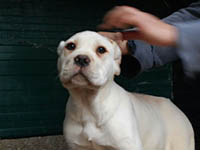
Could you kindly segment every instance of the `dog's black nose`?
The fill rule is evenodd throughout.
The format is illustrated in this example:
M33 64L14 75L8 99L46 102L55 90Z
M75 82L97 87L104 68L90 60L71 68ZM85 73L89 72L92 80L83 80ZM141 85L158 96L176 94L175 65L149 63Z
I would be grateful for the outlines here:
M75 64L81 67L85 67L89 65L90 61L90 58L86 55L79 55L75 57L74 60Z

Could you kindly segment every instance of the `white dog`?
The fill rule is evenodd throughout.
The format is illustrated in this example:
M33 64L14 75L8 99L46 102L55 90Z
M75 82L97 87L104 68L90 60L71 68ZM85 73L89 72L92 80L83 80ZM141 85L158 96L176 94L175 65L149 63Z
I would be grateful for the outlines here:
M114 75L120 75L120 69L121 53L118 46L115 42L108 39L95 32L86 31L76 34L66 41L62 41L58 48L59 57L58 62L59 77L64 87L68 89L70 96L68 100L66 111L66 115L64 123L64 134L69 147L68 150L194 150L194 136L192 126L184 114L168 99L164 98L127 92L113 81Z

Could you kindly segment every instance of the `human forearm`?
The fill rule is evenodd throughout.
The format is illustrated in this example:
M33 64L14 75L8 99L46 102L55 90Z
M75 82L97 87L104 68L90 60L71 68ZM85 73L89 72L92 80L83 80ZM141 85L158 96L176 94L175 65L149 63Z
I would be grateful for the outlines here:
M128 26L135 26L139 29L137 31L126 33L117 33L118 37L117 41L123 41L122 45L118 42L122 50L123 54L127 54L129 52L132 56L136 58L140 64L141 71L149 69L156 66L160 66L178 59L180 57L184 65L187 65L186 61L187 57L182 57L186 52L190 53L189 47L193 49L195 54L190 54L196 56L200 55L198 51L197 47L200 48L200 47L196 41L200 36L199 32L200 25L192 25L194 20L199 20L200 16L200 0L186 8L180 10L165 18L161 20L149 14L140 11L134 8L132 9L129 7L122 7L121 9L118 7L110 11L105 18L103 26L107 28L118 27L125 28ZM127 41L125 40L129 40L127 45L125 44ZM152 46L156 44L158 46ZM180 49L186 49L184 51ZM120 13L121 15L117 14ZM189 36L186 35L189 34Z
M142 65L141 66L142 71L143 71L156 66L160 66L168 63L171 62L180 58L182 60L184 68L185 68L186 72L191 72L197 70L198 66L198 60L200 60L200 58L196 58L200 55L200 41L199 43L200 31L200 21L198 21L200 17L200 1L197 2L193 4L192 4L188 7L180 10L167 17L163 19L163 21L173 25L176 29L178 34L175 43L176 46L169 46L165 47L161 46L155 46L145 43L143 43L135 41L136 46L132 46L137 48L136 49L132 48L133 54L133 56L137 58ZM138 49L139 47L141 48L140 44L144 45L145 49ZM146 65L143 65L147 63L143 63L144 60L149 63ZM129 41L129 47L131 42L132 41ZM147 53L145 54L142 53Z

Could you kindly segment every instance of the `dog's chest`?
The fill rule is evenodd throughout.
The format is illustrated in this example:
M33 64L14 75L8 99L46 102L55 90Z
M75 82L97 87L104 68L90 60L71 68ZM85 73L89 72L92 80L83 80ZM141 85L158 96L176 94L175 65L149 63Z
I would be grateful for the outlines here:
M88 123L84 123L83 126L82 134L84 138L85 138L90 142L95 141L93 140L97 140L103 136L102 129L95 124L96 123L90 122L86 122Z
M107 145L109 140L109 136L107 131L106 133L106 130L104 126L98 126L96 123L92 122L88 122L84 124L83 127L82 134L83 138L85 138L90 144L92 143L94 145Z
M77 128L79 128L79 133L75 133L76 131L74 133L77 135L70 135L75 138L74 139L70 139L73 141L67 141L71 143L71 142L75 144L75 147L77 147L77 149L81 147L81 148L90 150L113 150L113 149L110 144L111 144L111 142L108 133L106 132L105 131L104 127L99 127L96 123L92 122L88 122L81 124L77 124Z

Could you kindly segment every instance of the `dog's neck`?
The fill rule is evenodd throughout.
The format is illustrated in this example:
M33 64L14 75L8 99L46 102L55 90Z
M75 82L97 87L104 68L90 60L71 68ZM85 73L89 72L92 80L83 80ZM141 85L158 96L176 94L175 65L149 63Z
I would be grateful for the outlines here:
M72 115L74 119L83 119L83 113L87 112L86 113L94 117L98 125L100 125L106 122L114 113L119 104L117 101L119 100L117 98L114 103L110 101L113 101L113 99L108 98L112 95L116 95L115 90L115 88L118 88L118 85L113 81L108 81L105 85L99 88L90 89L88 88L77 88L69 89L70 96L69 101L69 105L71 105L67 108L72 110L69 112L73 112L74 113L70 115ZM106 113L110 112L109 113L109 114Z
M72 99L73 99L74 103L76 103L78 105L82 105L82 106L90 108L92 104L93 104L95 100L99 100L100 96L102 96L107 97L110 93L110 89L111 91L110 86L112 85L112 81L109 81L108 83L101 87L93 88L89 87L91 88L85 87L77 87L69 89L68 90Z

